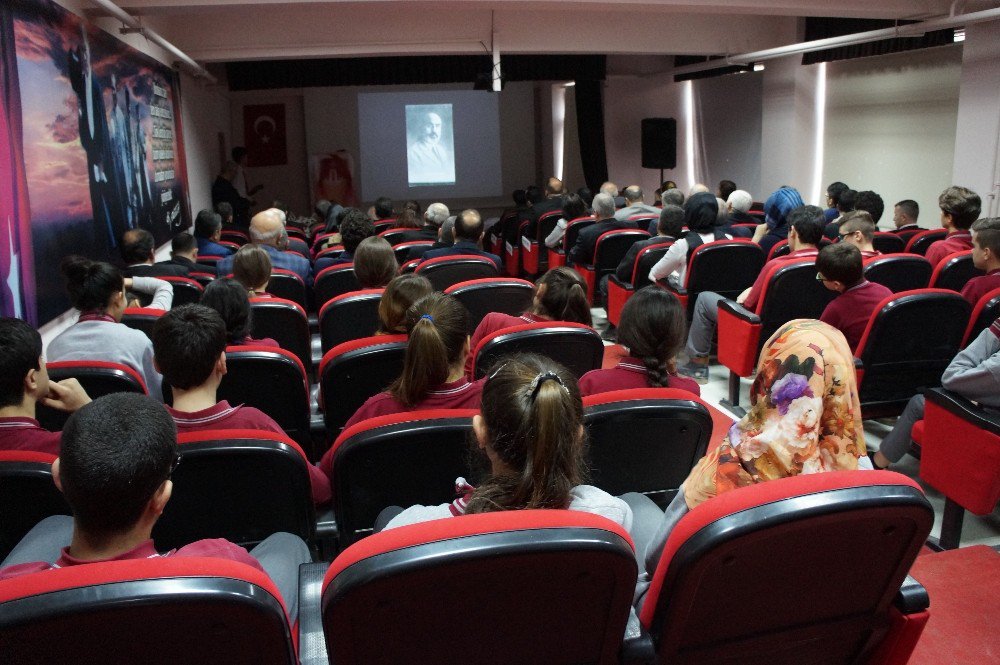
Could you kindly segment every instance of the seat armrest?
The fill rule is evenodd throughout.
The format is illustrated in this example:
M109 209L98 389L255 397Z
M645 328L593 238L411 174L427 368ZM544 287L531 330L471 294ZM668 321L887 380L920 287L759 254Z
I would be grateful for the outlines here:
M725 311L734 316L751 324L757 325L761 323L760 317L755 313L750 311L734 300L724 299L719 301L718 306L720 310Z
M321 594L323 579L329 564L325 563L307 563L299 566L299 615L298 619L299 639L299 661L301 665L328 665L329 661L322 624L321 605Z
M1000 437L1000 413L980 406L954 392L939 387L930 389L925 392L925 399L934 403L950 413L980 429L987 431Z
M668 277L658 280L657 279L657 284L668 291L680 295L687 295L687 291L686 288L673 284Z
M859 358L858 357L853 357L854 364L855 371L864 370L864 365L863 361Z
M633 285L627 282L624 282L617 278L617 277L613 272L609 278L609 285L613 283L619 287L627 290L631 290L634 288Z
M894 607L903 614L911 614L925 610L929 607L929 595L925 588L915 579L908 574L894 598L893 603Z
M619 651L619 664L624 665L653 665L658 662L656 648L651 635L641 626L634 608L631 608L630 614L622 644Z

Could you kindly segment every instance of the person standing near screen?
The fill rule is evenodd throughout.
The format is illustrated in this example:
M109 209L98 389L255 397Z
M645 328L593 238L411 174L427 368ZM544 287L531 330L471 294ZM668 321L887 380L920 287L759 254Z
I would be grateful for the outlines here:
M453 157L449 146L442 143L442 118L438 113L428 112L422 115L419 121L417 139L410 144L407 151L408 179L410 183L451 183L455 181L455 171Z

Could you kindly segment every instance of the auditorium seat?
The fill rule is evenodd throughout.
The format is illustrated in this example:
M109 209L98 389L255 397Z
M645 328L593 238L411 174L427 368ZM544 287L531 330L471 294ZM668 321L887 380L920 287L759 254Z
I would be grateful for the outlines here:
M210 283L216 279L216 275L212 273L197 272L191 271L188 276L200 284L205 289Z
M579 233L585 228L597 222L593 217L587 216L573 219L568 221L562 242L556 249L548 248L547 255L548 253L547 264L550 269L567 265L567 257L569 252L575 244Z
M517 209L505 209L497 222L486 231L486 236L484 240L484 247L490 252L502 257L504 256L504 242L505 238L504 233L519 215Z
M379 324L378 309L384 289L364 289L343 294L328 301L321 308L319 314L319 324L322 350L325 353L340 343L371 336L375 334Z
M401 265L406 262L411 249L421 247L430 248L435 242L431 240L411 240L397 243L393 245L393 249L397 263Z
M313 241L311 249L314 256L320 252L325 244L332 238L340 234L337 232L324 232L316 235Z
M589 442L590 483L615 496L628 492L639 492L647 495L662 508L666 507L695 464L703 457L712 435L713 421L708 408L700 398L684 390L665 388L642 388L607 392L583 397L584 420Z
M198 254L198 263L203 265L215 267L219 261L221 261L224 257L216 255L208 255Z
M247 233L241 230L235 229L224 229L221 230L221 239L241 246L249 243L250 239Z
M166 313L166 310L141 307L130 307L125 309L121 321L121 323L129 327L143 332L151 339L152 331L153 327L158 319Z
M969 323L963 338L962 347L964 348L984 330L1000 317L1000 287L990 291L983 295L975 305L969 318Z
M473 375L475 379L482 378L491 367L507 355L515 353L535 353L551 358L562 365L578 378L587 372L602 367L604 346L599 334L587 325L577 323L557 321L549 321L514 326L497 331L483 338L475 349L471 350L474 358Z
M341 343L325 353L319 366L320 400L327 432L327 440L333 440L347 421L367 399L385 390L401 374L407 342L407 335L381 335Z
M630 297L639 289L652 283L648 280L648 274L652 268L668 250L674 241L666 240L642 248L635 257L631 272L631 278L629 282L622 282L614 273L609 276L608 288L607 319L613 325L618 327L622 309Z
M61 492L54 484L51 467L57 456L41 452L20 450L2 450L0 454L0 562L4 559L30 529L43 519L53 515L70 515L71 511Z
M990 515L1000 500L1000 417L995 410L985 408L951 391L940 388L933 388L925 392L925 407L920 445L921 450L920 473L921 479L946 497L939 544L945 550L959 547L965 510L978 515Z
M173 297L171 308L175 308L189 304L198 304L204 291L204 287L196 280L189 277L169 276L158 277L170 283L173 289Z
M267 288L267 292L279 298L297 303L305 310L309 309L307 290L305 283L299 275L292 271L284 269L273 269Z
M377 235L383 231L395 228L397 222L397 218L385 219L379 219L374 221L374 227Z
M241 562L209 557L157 557L146 559L99 562L25 575L0 582L0 638L5 662L26 664L61 663L264 663L294 665L298 663L293 636L281 595L266 573Z
M906 576L933 525L934 511L916 482L896 473L842 471L799 475L731 490L695 507L677 523L667 540L639 614L642 626L654 638L659 662L768 664L783 663L905 663L928 619L927 594ZM720 599L725 599L726 612L720 616Z
M331 484L339 545L341 549L370 534L379 513L388 506L435 505L452 501L455 497L455 481L457 477L471 478L469 438L472 434L472 417L479 411L471 409L416 411L379 416L358 423L338 434L327 455L332 454Z
M226 400L232 405L244 404L259 409L270 417L292 438L303 446L310 446L310 406L307 373L299 358L284 349L259 346L229 346L226 350L227 373L223 377L217 393L218 400Z
M281 348L291 352L298 358L308 374L312 372L312 360L311 337L308 320L305 309L299 303L279 298L250 298L252 335L256 339L270 338L278 342Z
M766 268L768 275L755 310L750 311L733 300L720 300L718 312L718 360L730 370L729 383L729 406L738 407L740 382L739 377L749 377L756 367L759 353L764 344L776 330L789 321L800 318L818 319L834 294L817 281L814 258L775 263Z
M562 217L562 210L553 210L540 215L536 225L536 232L534 237L520 236L521 247L520 252L520 269L519 274L533 280L547 270L547 254L545 240L552 232Z
M598 285L602 277L612 274L634 243L649 238L649 234L646 230L623 229L614 229L601 234L595 243L594 254L589 264L575 265L574 269L582 275L587 285L587 295L589 302L594 303L597 295Z
M303 653L321 651L325 645L330 662L346 665L364 663L445 663L460 659L483 663L617 663L636 579L636 566L631 539L625 529L602 517L577 511L531 510L487 513L408 526L379 533L345 550L335 559L312 594L303 587L301 606L300 645Z
M305 241L307 240L307 235L305 231L295 226L290 226L286 225L286 232L290 239L293 239Z
M399 270L399 274L413 273L423 260L421 257L418 257L407 261L401 264Z
M329 267L324 269L317 274L313 288L316 305L320 308L327 302L335 297L361 288L354 271L353 262Z
M900 231L896 231L895 234L899 236L904 242L904 246L908 244L910 239L914 236L926 229L918 229L907 229Z
M249 549L273 533L284 532L296 535L309 544L314 540L315 519L306 454L292 439L282 434L251 429L247 430L212 430L178 433L178 442L181 462L171 475L173 493L153 531L153 538L161 552L207 538L224 538Z
M392 246L408 241L425 238L425 234L420 229L414 228L389 228L378 233L378 236L386 240Z
M417 266L415 273L427 277L435 291L443 291L450 286L461 282L475 279L495 277L500 275L493 261L486 257L471 255L455 255L438 257L424 260Z
M894 233L888 232L875 232L872 243L874 249L884 254L894 254L904 252L906 244L902 237Z
M667 290L675 294L685 307L689 322L693 317L695 305L699 294L703 292L714 292L727 298L735 300L742 292L753 285L765 262L763 250L758 244L744 240L719 240L699 245L691 254L685 274L685 284L680 287L673 285L668 278L658 282Z
M113 393L126 392L148 394L147 387L141 375L132 367L114 362L74 360L66 361L47 362L46 367L50 382L76 378L92 400ZM42 427L51 431L62 431L69 414L46 406L40 401L36 406L36 418Z
M930 284L931 288L947 289L960 292L971 278L984 275L985 271L975 268L973 263L971 250L967 250L950 254L938 262L931 277Z
M945 238L947 234L947 230L942 228L921 231L910 237L905 248L906 253L913 253L921 255L925 255L928 249L932 243Z
M634 224L635 228L640 230L649 231L650 224L659 220L659 213L651 213L649 214L638 214L630 216L628 220L630 223Z
M216 243L230 250L234 253L240 249L241 245L235 242L225 240L221 240Z
M469 333L473 333L487 313L500 312L516 316L521 314L532 306L534 294L534 286L530 281L514 278L498 277L472 280L457 283L445 289L445 293L453 296L464 305L468 313Z
M939 289L922 289L894 294L884 299L874 310L855 352L861 364L857 371L859 396L863 415L865 419L898 416L912 396L927 388L940 385L942 373L960 349L960 345L968 323L971 305L956 292Z
M917 254L899 253L894 255L879 256L864 261L864 275L867 280L885 286L895 293L928 287L933 268L926 258Z
M333 259L341 255L344 250L343 245L338 244L336 245L328 246L316 253L313 259L313 263L316 264L322 259L327 258Z
M308 243L303 239L293 237L289 237L287 249L283 250L288 253L297 255L307 259L311 259L311 253Z

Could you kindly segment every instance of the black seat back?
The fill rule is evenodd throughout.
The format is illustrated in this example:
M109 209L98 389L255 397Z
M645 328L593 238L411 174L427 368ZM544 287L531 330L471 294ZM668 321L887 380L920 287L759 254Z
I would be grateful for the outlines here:
M335 297L361 288L354 271L353 264L341 264L324 269L317 275L314 286L315 304L320 308L327 302Z
M599 280L603 276L614 272L617 267L634 243L650 237L647 231L628 229L617 229L603 234L598 238L595 246L594 261L595 280Z
M319 321L322 349L324 353L341 343L374 335L377 331L379 322L378 311L383 289L367 289L338 296L324 304L319 313Z
M911 236L907 242L905 250L907 252L921 255L925 255L931 244L939 240L944 239L947 235L947 229L937 229L921 231Z
M321 401L328 440L333 440L343 426L367 399L385 390L402 372L407 340L406 335L385 335L354 340L338 345L325 354L320 365Z
M472 280L499 276L499 272L492 260L484 257L456 255L429 259L419 264L415 272L427 278L431 283L435 291L443 291L456 283Z
M693 318L694 308L700 292L711 291L730 299L734 299L743 291L753 285L765 262L765 255L760 246L752 242L728 240L719 240L700 245L694 250L689 261L685 278L688 297L687 306L689 319Z
M30 451L0 451L0 562L4 559L30 529L43 519L53 515L71 515L71 511L62 493L54 484L51 466L56 456Z
M312 368L312 345L308 319L304 309L295 302L276 298L251 298L252 336L257 339L271 338L277 342L281 348L290 351L298 358L308 375Z
M885 254L892 254L904 252L906 243L902 237L894 233L886 232L877 232L874 236L872 243L875 250Z
M762 298L760 314L762 325L760 336L761 346L780 327L789 321L801 318L818 319L827 305L836 294L824 287L822 282L816 279L817 270L813 259L806 259L802 261L789 261L789 265L779 267L771 274L770 281Z
M632 284L635 290L640 289L653 283L648 278L649 273L657 262L666 254L673 242L666 239L666 241L648 246L640 250L633 265Z
M587 372L602 367L604 346L599 334L588 326L564 322L545 322L515 326L485 337L475 351L474 374L476 379L484 377L487 370L504 356L515 353L536 353L550 358L561 364L578 378Z
M941 261L935 269L930 286L934 288L946 289L960 292L969 280L975 277L984 275L985 271L975 268L972 258L971 250Z
M894 293L917 289L927 288L933 269L930 263L921 255L904 253L873 258L865 263L864 274L867 280L886 286Z
M308 309L309 305L306 287L305 284L299 275L289 270L275 269L272 273L268 284L267 291L276 297L291 301L297 303L304 309Z
M183 305L190 304L199 304L204 288L198 281L188 277L165 276L160 278L170 283L173 289L173 297L171 308L176 308Z
M468 319L469 331L471 335L486 315L492 312L500 312L516 316L521 314L531 307L534 294L534 285L527 280L512 278L487 278L454 284L444 292L453 296L466 307L469 314Z
M76 378L92 400L105 395L121 392L147 393L147 389L141 376L133 368L116 363L100 361L60 361L46 363L47 371L50 381L60 381L70 378ZM70 414L51 408L38 401L36 408L36 419L44 429L61 432Z

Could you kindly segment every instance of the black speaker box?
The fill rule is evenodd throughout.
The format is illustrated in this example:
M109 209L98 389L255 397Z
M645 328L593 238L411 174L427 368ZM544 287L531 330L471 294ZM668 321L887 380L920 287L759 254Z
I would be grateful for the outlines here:
M676 151L676 143L677 125L675 118L646 118L641 121L642 143L642 168L665 169L675 169L677 160Z

